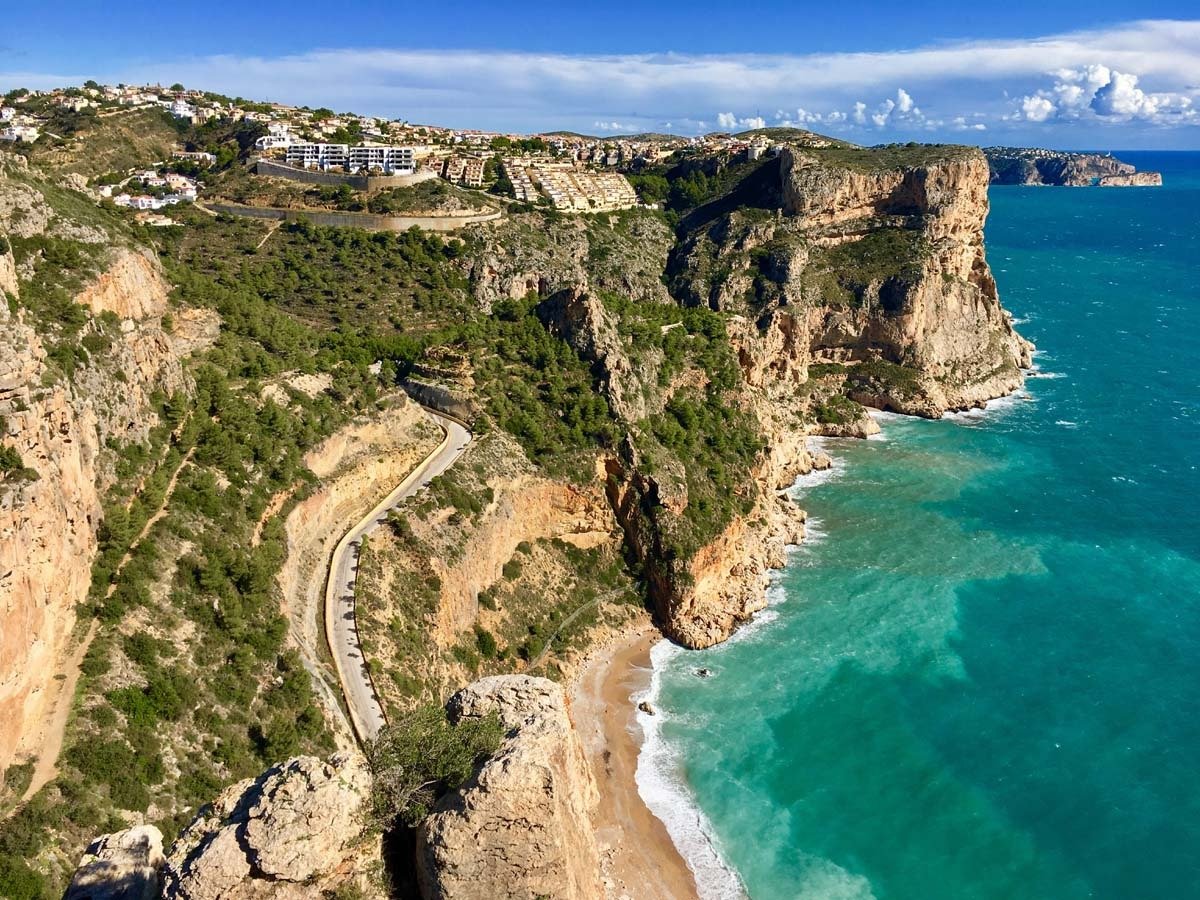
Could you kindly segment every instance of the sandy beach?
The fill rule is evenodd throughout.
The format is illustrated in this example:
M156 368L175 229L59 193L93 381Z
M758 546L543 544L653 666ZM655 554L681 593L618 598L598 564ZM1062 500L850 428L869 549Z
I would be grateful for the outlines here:
M669 836L663 823L649 810L639 795L635 777L642 736L631 696L650 685L650 649L662 636L654 627L646 626L627 634L598 653L580 669L572 688L572 714L596 779L600 797L595 823L607 896L616 900L678 900L697 897L694 877Z

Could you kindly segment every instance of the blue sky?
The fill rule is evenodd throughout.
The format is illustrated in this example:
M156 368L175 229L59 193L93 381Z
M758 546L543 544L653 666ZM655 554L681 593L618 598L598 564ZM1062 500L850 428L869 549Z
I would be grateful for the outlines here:
M458 126L530 131L564 127L596 134L655 129L685 133L776 124L796 124L861 142L932 140L1103 148L1200 147L1200 21L1194 1L1139 4L1137 9L1110 0L971 4L933 0L902 3L605 3L347 3L231 3L218 0L197 4L73 3L13 3L0 20L0 88L76 83L90 77L105 81L174 81L233 94Z

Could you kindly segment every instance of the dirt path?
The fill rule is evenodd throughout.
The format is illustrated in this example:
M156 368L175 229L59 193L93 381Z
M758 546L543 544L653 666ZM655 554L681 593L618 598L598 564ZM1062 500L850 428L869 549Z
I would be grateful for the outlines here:
M617 597L622 591L611 591L582 604L573 611L562 621L549 638L545 642L542 650L524 671L531 674L541 665L552 650L553 644L560 634L584 612L590 608L610 599Z
M130 561L134 552L149 533L153 526L165 516L169 502L177 485L178 479L184 468L190 464L196 449L194 445L185 455L168 482L163 499L158 509L147 521L137 536L133 540L117 566L106 594L106 599L112 596L118 585L120 575L124 568Z
M275 494L271 499L256 524L250 542L251 547L256 547L261 543L263 530L270 519L277 514L294 494L303 484L303 479L297 479L293 484Z
M255 247L256 252L262 248L265 244L278 229L280 222L278 221L273 221L268 227L267 233L264 236Z
M61 752L67 726L74 703L75 693L83 659L98 629L98 621L93 619L84 638L75 649L65 668L65 678L52 682L52 688L56 693L52 701L53 712L46 724L46 729L38 743L39 749L30 783L21 801L26 802L58 774L57 763Z

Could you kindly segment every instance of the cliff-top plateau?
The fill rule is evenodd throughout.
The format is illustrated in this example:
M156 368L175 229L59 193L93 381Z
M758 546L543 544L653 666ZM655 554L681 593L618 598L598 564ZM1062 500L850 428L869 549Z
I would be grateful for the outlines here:
M89 120L56 145L0 151L0 802L0 897L253 897L596 898L615 895L594 827L598 789L562 686L620 635L650 626L689 649L719 644L764 606L767 576L804 537L804 514L786 493L798 476L829 461L807 445L811 435L864 436L877 430L870 408L926 417L978 406L1019 388L1031 354L1000 302L984 248L990 161L977 148L911 144L864 148L798 131L763 134L765 149L691 149L621 164L642 202L626 210L573 214L515 199L501 179L464 193L502 217L447 232L387 232L227 215L204 204L252 181L261 123L219 120L188 128L139 112ZM446 471L387 511L356 551L353 608L362 667L389 725L361 747L325 635L325 579L336 543L446 439L417 402L463 421L472 435ZM172 207L167 222L113 205L100 189L157 162L197 179L200 199ZM212 162L169 162L173 143Z

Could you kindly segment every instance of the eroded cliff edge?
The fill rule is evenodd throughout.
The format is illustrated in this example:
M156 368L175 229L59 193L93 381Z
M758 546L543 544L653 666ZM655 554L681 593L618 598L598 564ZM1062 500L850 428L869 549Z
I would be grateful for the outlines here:
M983 246L989 166L980 151L964 148L921 148L920 153L796 146L779 148L776 156L748 169L726 192L686 214L666 265L671 291L682 304L727 313L727 337L735 353L740 377L727 388L693 370L692 381L670 381L655 402L668 408L691 395L709 408L716 399L747 421L759 441L746 475L734 488L739 500L718 528L685 529L703 495L704 475L684 453L672 453L661 430L627 415L628 438L610 464L609 490L633 552L641 559L663 629L684 646L704 647L722 640L764 603L765 571L783 563L784 545L802 533L802 515L777 495L813 464L803 440L806 434L869 432L861 405L927 417L982 404L1019 388L1032 348L1016 332L1000 302ZM638 394L637 384L610 351L594 354L614 395ZM592 324L593 339L573 342L583 352L603 344L601 325ZM720 163L702 159L692 164L720 179ZM594 315L573 317L586 325L603 319Z

